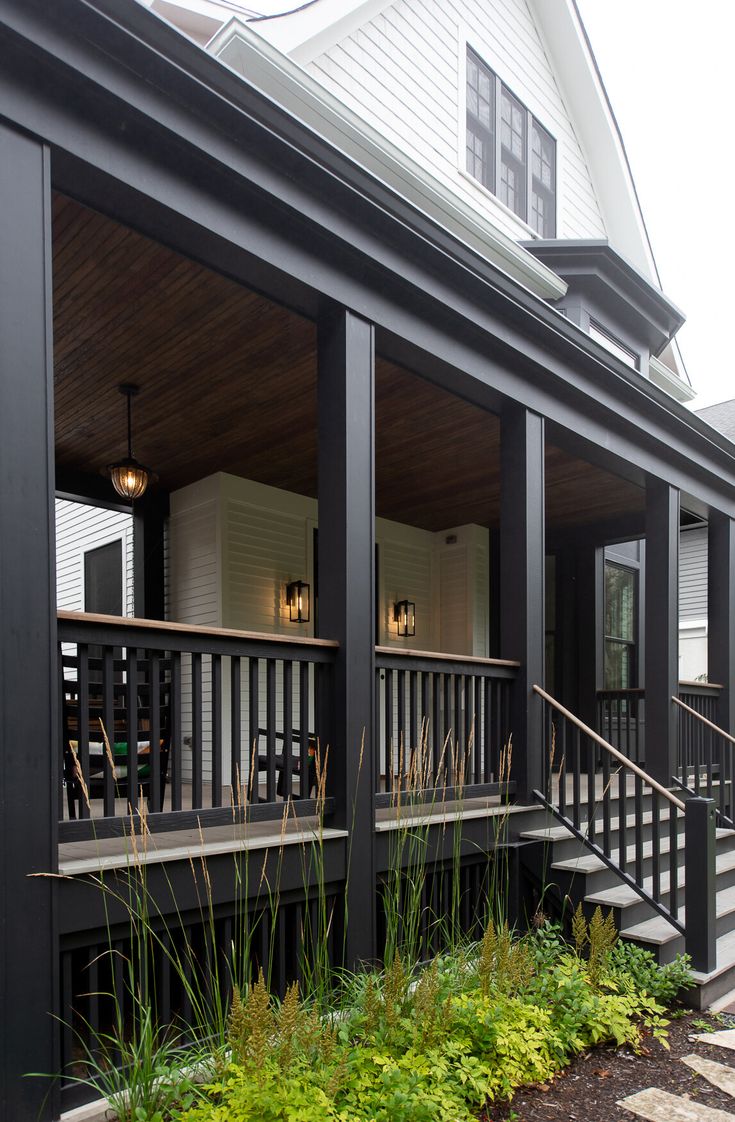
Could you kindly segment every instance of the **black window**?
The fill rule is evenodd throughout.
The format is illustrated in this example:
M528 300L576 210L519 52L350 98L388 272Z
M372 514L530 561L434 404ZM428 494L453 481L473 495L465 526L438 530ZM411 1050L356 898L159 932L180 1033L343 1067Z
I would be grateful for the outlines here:
M100 547L87 551L84 556L84 603L86 612L123 616L122 567L122 540L117 540Z
M556 232L556 150L555 141L518 99L469 47L467 52L466 163L468 172L543 237L554 237Z
M604 684L606 689L625 689L634 687L637 683L636 649L637 643L637 571L607 561L605 568L605 639Z

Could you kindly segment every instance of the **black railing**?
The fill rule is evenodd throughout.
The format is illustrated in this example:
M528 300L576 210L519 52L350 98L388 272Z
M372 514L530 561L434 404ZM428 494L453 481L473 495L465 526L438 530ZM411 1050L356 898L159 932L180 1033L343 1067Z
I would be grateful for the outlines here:
M376 649L377 788L379 800L388 801L399 792L431 792L439 788L476 795L497 790L508 781L506 752L510 735L510 696L519 665L513 661L461 657L380 647Z
M545 789L534 794L581 843L685 937L685 944L695 969L708 973L715 968L716 957L715 880L715 805L709 800L692 796L685 803L536 684L533 688L545 704L546 726ZM686 884L688 916L685 922L684 901Z
M729 827L735 825L735 807L733 803L733 794L735 751L735 739L716 724L717 704L722 686L703 683L680 683L680 696L671 698L678 711L678 746L676 780L685 789L696 795L715 799L719 823Z
M62 841L121 831L128 815L146 809L152 828L187 826L192 815L198 821L224 821L248 805L250 815L267 816L289 798L305 813L316 798L320 756L326 756L332 667L337 644L323 640L288 640L279 637L143 620L60 613L58 623L63 775L62 805L67 818L59 827Z
M638 766L539 687L533 687L546 704L546 764L545 791L536 793L549 809L595 854L682 933L684 928L678 917L682 904L683 869L679 864L679 826L685 807L683 802L651 778Z
M641 765L645 763L644 739L645 693L643 689L635 688L625 689L605 689L597 691L597 730L603 738L612 744L628 758Z

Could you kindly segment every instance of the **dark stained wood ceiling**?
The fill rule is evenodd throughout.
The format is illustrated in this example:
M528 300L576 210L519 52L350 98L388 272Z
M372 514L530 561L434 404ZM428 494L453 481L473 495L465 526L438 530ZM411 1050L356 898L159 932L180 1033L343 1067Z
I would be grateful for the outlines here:
M56 195L53 226L56 452L58 466L94 474L125 453L125 404L116 387L123 382L137 382L141 391L133 406L133 447L135 455L157 472L161 486L171 491L219 470L304 494L317 495L316 395L316 332L313 323L68 198ZM499 517L499 422L494 416L381 359L376 377L376 502L378 515L433 530L469 523L496 525ZM548 525L578 525L643 509L641 489L550 446L546 458Z

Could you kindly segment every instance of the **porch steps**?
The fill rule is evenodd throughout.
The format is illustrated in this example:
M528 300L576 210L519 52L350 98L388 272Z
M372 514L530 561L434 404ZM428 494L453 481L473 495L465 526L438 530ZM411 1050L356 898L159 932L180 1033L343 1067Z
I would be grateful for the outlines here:
M539 859L539 842L543 848L542 867L534 866L535 873L542 886L573 908L580 902L589 918L596 907L612 911L621 937L651 950L663 965L685 949L683 936L630 887L622 882L618 874L585 847L567 827L549 818L548 825L524 831L520 836L524 842L536 842L536 863ZM687 1001L697 1008L704 1008L735 986L735 830L718 828L716 832L716 885L717 967L707 975L695 974L695 989L687 994ZM660 817L660 890L664 906L668 905L672 856L667 811L662 810ZM647 808L641 818L640 827L643 831L643 889L652 892L654 844L651 839L653 816ZM673 859L679 869L681 916L685 919L684 822L681 816ZM610 836L612 847L618 842L621 824L615 799L611 808ZM626 867L630 873L635 869L635 847L629 844L626 848ZM635 815L625 813L625 830L634 829ZM595 838L602 838L602 822L595 817ZM613 848L610 859L614 862L619 859L619 849Z

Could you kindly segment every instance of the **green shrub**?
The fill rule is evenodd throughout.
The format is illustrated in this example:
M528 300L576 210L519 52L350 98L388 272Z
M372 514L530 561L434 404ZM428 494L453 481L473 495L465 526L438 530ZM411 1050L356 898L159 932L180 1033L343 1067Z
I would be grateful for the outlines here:
M688 955L679 955L671 963L659 966L651 952L631 943L618 942L610 954L610 970L614 977L627 978L636 992L649 995L665 1003L670 1003L675 999L680 991L692 985L690 969L691 961Z

